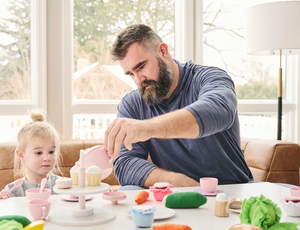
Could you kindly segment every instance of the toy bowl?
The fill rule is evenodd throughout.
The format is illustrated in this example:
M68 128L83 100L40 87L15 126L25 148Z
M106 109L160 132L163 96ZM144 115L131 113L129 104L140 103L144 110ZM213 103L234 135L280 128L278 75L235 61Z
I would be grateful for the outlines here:
M102 174L101 181L108 177L111 173L113 169L113 158L109 157L107 152L102 145L99 145L92 147L85 150L85 158L84 160L85 164L85 168L87 169L91 166L98 166L102 170Z
M290 189L290 192L291 196L295 196L300 197L300 187L294 187Z
M288 202L284 199L282 199L280 200L283 205L282 206L287 215L293 217L299 217L300 215L300 203L295 203L291 201L288 201Z
M30 202L31 200L36 199L48 200L51 194L51 189L45 188L43 190L40 194L39 190L40 192L40 188L34 188L30 189L27 189L25 193L26 193L26 196Z

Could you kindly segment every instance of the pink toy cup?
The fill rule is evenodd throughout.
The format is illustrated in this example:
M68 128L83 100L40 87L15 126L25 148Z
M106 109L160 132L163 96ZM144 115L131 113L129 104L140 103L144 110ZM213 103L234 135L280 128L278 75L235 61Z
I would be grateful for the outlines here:
M34 221L41 220L45 220L49 213L51 205L51 202L47 200L38 199L34 199L30 201L29 201L28 205L29 209L29 212L32 217L33 217Z
M28 199L30 201L34 199L37 199L48 200L51 194L51 189L44 188L42 192L40 194L40 188L32 188L34 189L30 189L26 190L26 196Z
M300 187L294 187L290 189L290 193L292 197L293 196L300 197Z
M209 193L213 193L216 189L218 184L218 180L217 178L209 177L202 177L204 178L200 178L200 185L203 191L204 192Z

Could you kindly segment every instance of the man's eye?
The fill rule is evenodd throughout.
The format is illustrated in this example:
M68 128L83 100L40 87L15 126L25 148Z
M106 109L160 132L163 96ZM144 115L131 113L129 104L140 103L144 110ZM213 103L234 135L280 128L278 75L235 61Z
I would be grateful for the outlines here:
M143 69L145 66L145 65L143 65L139 67L141 68L139 69Z

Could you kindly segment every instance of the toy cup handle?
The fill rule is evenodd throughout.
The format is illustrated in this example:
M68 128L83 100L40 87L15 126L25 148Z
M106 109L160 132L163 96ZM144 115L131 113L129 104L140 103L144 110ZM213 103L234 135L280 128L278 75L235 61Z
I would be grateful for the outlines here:
M46 218L47 216L46 207L43 206L42 209L42 213L41 220L47 219Z

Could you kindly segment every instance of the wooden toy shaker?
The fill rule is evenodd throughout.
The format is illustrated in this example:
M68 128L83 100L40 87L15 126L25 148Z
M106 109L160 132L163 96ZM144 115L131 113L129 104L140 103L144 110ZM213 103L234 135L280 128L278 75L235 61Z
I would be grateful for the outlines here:
M228 198L226 194L224 193L220 193L216 196L215 211L215 216L222 217L228 217L229 215Z

